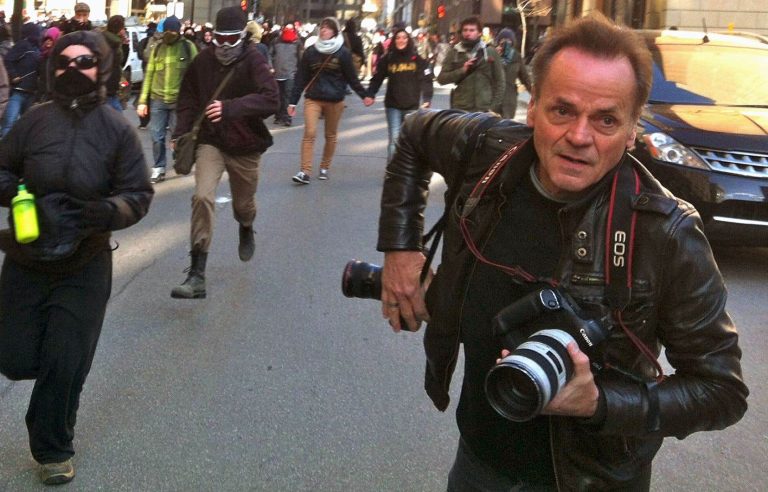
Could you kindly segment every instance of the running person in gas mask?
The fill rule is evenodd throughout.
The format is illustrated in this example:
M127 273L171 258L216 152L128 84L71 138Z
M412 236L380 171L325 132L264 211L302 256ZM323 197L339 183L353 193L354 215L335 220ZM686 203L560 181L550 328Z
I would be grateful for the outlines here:
M229 175L234 216L239 224L239 242L238 253L241 261L250 261L255 249L253 224L256 214L255 196L261 155L274 142L263 120L276 112L279 106L279 90L266 60L253 43L245 42L247 15L238 7L227 7L218 11L214 33L214 48L203 50L191 65L182 82L178 105L178 123L173 133L172 147L176 138L191 130L198 115L206 114L199 132L195 171L195 191L192 200L191 237L191 267L185 281L171 291L172 298L206 298L205 279L205 268L215 220L215 192L225 170ZM231 75L215 100L210 101L217 89L231 71Z

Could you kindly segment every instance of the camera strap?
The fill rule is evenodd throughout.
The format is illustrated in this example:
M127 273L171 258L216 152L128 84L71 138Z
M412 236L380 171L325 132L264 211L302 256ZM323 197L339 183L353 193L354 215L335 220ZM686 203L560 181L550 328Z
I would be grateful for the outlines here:
M632 282L632 270L637 213L633 208L633 201L640 191L640 177L629 163L622 163L613 177L606 225L605 264L605 279L608 303L612 309L622 310L627 306L631 298Z
M664 379L663 371L654 353L625 325L622 315L623 311L630 302L632 289L632 272L637 213L633 206L634 201L640 192L640 176L629 161L622 160L612 179L606 228L605 276L606 296L616 322L635 346L654 366L657 372L657 383ZM465 203L460 219L460 228L465 243L478 261L499 269L508 274L515 280L529 283L542 282L557 288L558 282L553 279L538 278L517 265L503 265L487 259L477 247L471 236L468 226L468 217L476 207L486 190L525 143L524 142L506 150L494 163L475 186Z

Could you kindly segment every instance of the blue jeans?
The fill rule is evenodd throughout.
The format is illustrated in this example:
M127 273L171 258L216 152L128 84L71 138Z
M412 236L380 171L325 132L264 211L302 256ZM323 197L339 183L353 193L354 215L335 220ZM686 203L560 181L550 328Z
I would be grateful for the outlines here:
M150 133L153 144L153 158L154 162L153 167L165 170L167 161L166 138L166 128L169 128L172 133L176 122L176 105L166 103L160 100L153 99L150 108L150 121L149 125Z
M294 84L294 79L287 79L285 80L277 80L280 96L280 106L275 116L275 121L284 121L290 123L293 119L287 114L287 109Z
M123 111L123 107L119 97L115 95L116 96L108 96L106 100L106 103L122 113Z
M387 107L385 108L387 120L389 137L388 148L388 162L391 160L394 153L396 144L400 131L405 116L413 112L415 110L402 110L400 109Z
M2 128L0 137L4 137L10 130L18 118L31 106L34 101L34 94L24 92L17 90L12 90L9 99L3 118L2 124Z

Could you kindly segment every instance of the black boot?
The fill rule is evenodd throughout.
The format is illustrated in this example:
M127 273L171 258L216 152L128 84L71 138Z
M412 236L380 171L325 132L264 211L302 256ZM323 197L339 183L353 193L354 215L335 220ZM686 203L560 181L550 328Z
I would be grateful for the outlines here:
M251 259L254 253L255 249L254 232L252 226L245 227L247 226L239 225L239 244L238 251L240 260L246 262Z
M171 293L171 297L185 299L197 299L206 297L205 280L205 270L207 258L207 253L191 251L191 265L188 271L188 275L185 281L178 286L174 287Z

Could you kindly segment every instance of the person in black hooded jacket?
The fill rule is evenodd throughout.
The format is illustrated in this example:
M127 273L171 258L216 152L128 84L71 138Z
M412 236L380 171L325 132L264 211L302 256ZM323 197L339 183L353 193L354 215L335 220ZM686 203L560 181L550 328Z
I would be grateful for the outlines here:
M50 68L55 76L51 101L35 106L20 119L0 144L0 206L9 207L21 181L35 197L41 232L37 240L27 244L17 244L9 230L0 231L0 248L6 253L0 274L0 373L12 380L35 379L26 419L32 456L40 465L40 478L46 485L71 481L75 473L72 465L74 429L80 394L92 363L111 290L112 274L112 251L109 232L134 225L147 213L153 194L140 141L128 121L105 104L105 84L111 73L112 53L100 33L81 31L60 37L54 48Z
M39 39L39 29L35 24L27 23L22 26L21 31L22 38L14 45L6 55L4 61L11 88L8 105L3 116L1 137L5 136L19 117L27 111L34 101L37 89L38 71L40 52L38 47Z
M385 99L385 106L389 133L388 156L388 162L394 153L395 145L404 118L408 114L418 109L420 101L423 97L421 107L426 108L430 107L433 93L432 74L429 64L426 60L417 55L412 38L405 29L395 29L393 37L393 43L388 52L378 60L375 73L368 88L368 96L374 98L385 78L389 79Z

